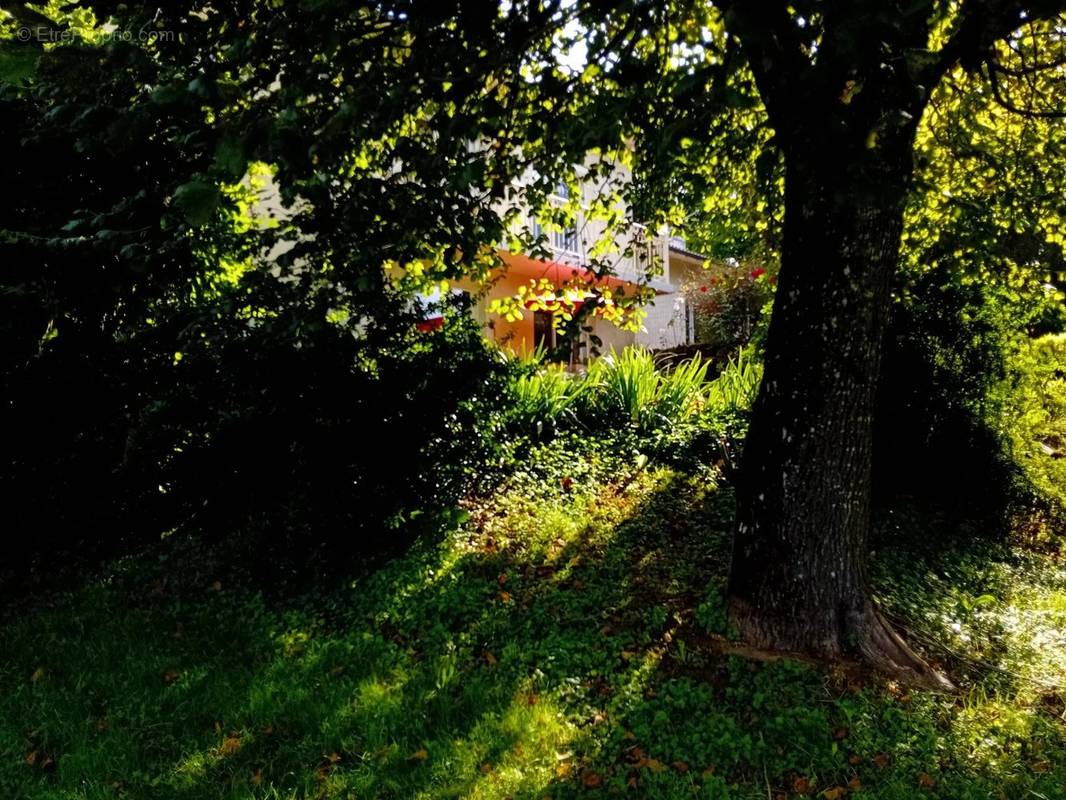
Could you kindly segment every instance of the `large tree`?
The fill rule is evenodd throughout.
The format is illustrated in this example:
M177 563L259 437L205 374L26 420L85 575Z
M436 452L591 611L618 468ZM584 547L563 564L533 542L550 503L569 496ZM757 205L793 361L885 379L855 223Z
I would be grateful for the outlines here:
M871 480L874 402L893 281L897 266L915 133L931 93L946 72L960 63L973 70L985 65L995 81L1008 72L1057 67L1055 63L1028 63L1008 67L995 60L996 45L1024 25L1054 16L1066 3L992 1L956 3L812 2L743 2L724 5L727 30L741 41L785 164L784 219L779 287L767 340L765 375L746 441L730 587L731 613L745 639L756 646L839 657L851 654L884 671L927 682L942 682L885 622L870 599L866 571L867 538L871 523ZM1052 109L1018 109L1030 113L1057 113Z
M870 514L873 402L919 122L933 89L955 65L986 73L997 101L1024 114L1058 113L1046 87L1020 97L1009 88L1042 71L1062 71L1062 0L881 1L647 0L413 3L409 0L356 4L233 0L212 5L96 2L94 18L49 3L50 14L83 36L65 45L25 40L16 18L0 17L0 112L29 188L5 215L2 246L16 269L2 283L21 344L0 367L11 381L67 351L84 361L87 330L101 341L92 354L154 341L157 368L134 403L115 403L116 428L159 408L160 386L204 386L188 405L212 410L203 430L245 403L285 438L277 449L291 454L317 438L329 449L334 408L305 413L307 402L337 396L338 390L287 393L258 381L323 354L322 375L375 373L399 340L425 349L411 330L410 294L491 267L493 246L515 220L507 204L543 206L547 194L595 149L607 175L617 160L632 164L637 180L624 190L635 214L655 224L672 191L697 189L698 159L761 146L756 172L785 185L780 284L767 344L765 376L746 445L730 596L738 628L754 645L833 657L855 652L878 668L930 678L925 666L882 620L870 600L864 566ZM234 187L254 161L268 162L289 214L284 223L233 243ZM54 174L86 177L79 193L49 191L31 177L41 159L52 164L64 156ZM173 464L188 463L187 418L159 448ZM275 405L310 424L281 429L270 421ZM205 463L217 461L218 435L199 436ZM753 193L742 185L731 191L734 217ZM139 143L136 171L115 169L130 156L129 140ZM104 19L138 35L125 40L106 34ZM398 286L384 264L414 266ZM111 448L124 461L132 435ZM40 406L34 383L22 407ZM409 431L408 418L393 414L396 428ZM144 359L119 357L123 370ZM200 474L195 460L178 475ZM401 357L396 369L418 372ZM250 376L228 367L250 364Z

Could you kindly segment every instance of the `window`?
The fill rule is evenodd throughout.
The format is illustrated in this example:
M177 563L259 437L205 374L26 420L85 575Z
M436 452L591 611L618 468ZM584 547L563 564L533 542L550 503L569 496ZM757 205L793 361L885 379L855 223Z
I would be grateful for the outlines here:
M552 243L555 248L562 251L573 253L577 253L578 235L576 223L562 230L553 232L552 237Z
M538 310L533 313L534 333L534 347L538 349L542 348L549 352L555 347L555 333L553 325L553 314L545 311Z
M534 348L544 348L550 361L567 362L573 367L581 362L583 344L578 337L571 336L566 333L556 330L554 322L554 315L551 311L534 311Z

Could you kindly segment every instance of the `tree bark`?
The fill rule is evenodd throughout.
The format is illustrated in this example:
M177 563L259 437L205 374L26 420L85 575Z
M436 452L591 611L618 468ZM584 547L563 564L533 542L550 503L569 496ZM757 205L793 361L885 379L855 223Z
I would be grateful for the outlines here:
M871 512L872 418L884 336L900 242L904 202L911 174L914 135L931 90L953 64L979 65L995 41L1029 20L1060 14L1064 1L974 0L961 3L950 37L937 52L928 53L932 16L872 2L820 3L817 37L789 4L722 1L727 27L738 37L785 159L785 226L779 286L767 342L764 378L754 409L738 482L738 517L729 590L732 619L755 647L798 651L829 658L853 655L880 670L927 684L951 686L906 646L875 609L869 592L866 561Z
M878 152L843 148L813 135L786 152L785 225L779 285L767 341L764 376L745 445L738 489L738 517L729 590L732 619L745 639L756 647L805 653L825 658L857 657L877 669L923 683L945 685L891 629L874 608L868 588L866 559L871 516L871 479L874 399L898 253L913 131L909 129Z

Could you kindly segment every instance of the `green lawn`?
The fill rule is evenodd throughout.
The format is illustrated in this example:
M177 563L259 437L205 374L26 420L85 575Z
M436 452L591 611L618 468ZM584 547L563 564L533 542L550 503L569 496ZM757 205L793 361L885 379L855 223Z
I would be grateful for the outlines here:
M721 652L730 649L719 587L727 566L731 494L707 476L648 468L597 481L598 470L574 458L572 481L516 475L492 497L470 507L464 524L357 581L282 602L220 577L210 554L192 543L172 539L152 560L129 559L79 590L9 610L0 631L0 798L559 798L615 795L648 798L774 798L807 795L829 798L1061 798L1066 796L1066 725L1060 685L1066 675L1066 572L1051 558L985 544L902 551L899 544L876 559L882 602L921 639L947 646L928 653L949 667L963 688L955 697L909 690L842 669L831 671L789 661L755 662ZM890 541L927 521L898 514L884 524Z

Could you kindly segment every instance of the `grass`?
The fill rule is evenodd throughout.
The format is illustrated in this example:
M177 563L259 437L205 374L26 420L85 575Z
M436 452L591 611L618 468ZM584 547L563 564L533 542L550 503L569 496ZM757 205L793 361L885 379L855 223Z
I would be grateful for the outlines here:
M732 497L710 474L602 465L553 451L550 470L518 473L493 496L468 507L467 522L350 583L282 600L230 579L214 556L192 541L171 540L153 557L129 558L79 589L7 610L0 631L0 798L590 798L611 795L647 798L1059 798L1066 795L1066 726L1061 685L1066 673L1066 574L1053 557L945 541L916 555L898 543L927 520L900 513L886 520L886 536L896 544L877 559L877 582L884 604L920 636L950 648L929 650L964 681L958 696L913 692L851 672L824 669L785 660L763 663L723 654L721 584L727 565Z

